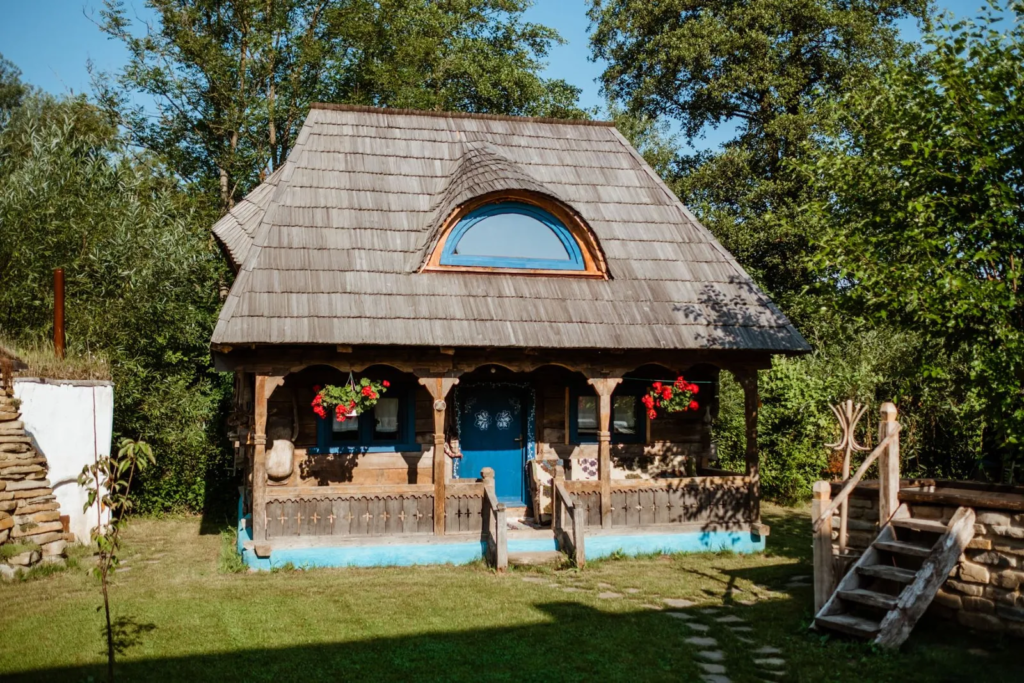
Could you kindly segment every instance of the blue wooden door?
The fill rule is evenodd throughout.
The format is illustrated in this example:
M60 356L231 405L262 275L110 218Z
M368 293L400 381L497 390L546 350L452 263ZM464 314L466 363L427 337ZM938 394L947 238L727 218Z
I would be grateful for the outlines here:
M522 392L514 387L473 387L459 388L459 396L461 404L460 445L463 457L459 470L461 478L479 478L483 467L494 468L496 493L500 502L515 505L525 505L524 418Z

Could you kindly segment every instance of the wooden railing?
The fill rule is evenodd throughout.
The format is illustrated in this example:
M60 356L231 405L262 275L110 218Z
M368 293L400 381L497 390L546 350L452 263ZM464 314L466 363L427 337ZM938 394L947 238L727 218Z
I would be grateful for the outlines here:
M896 420L897 410L893 403L884 403L880 409L879 444L864 460L852 477L844 483L842 490L835 498L831 498L831 484L825 480L814 483L811 510L813 541L815 614L819 611L834 592L836 581L836 571L833 547L833 516L843 505L860 482L871 465L878 460L879 482L879 527L883 528L888 523L899 507L900 472L899 465L899 440L900 426Z
M503 572L508 568L507 517L506 506L497 500L495 485L495 476L493 468L483 468L481 473L484 485L484 506L483 513L487 547L487 560L498 572Z
M572 560L577 568L582 568L585 564L585 546L586 512L578 508L573 497L566 489L564 467L558 464L552 484L552 526L556 542L561 550Z

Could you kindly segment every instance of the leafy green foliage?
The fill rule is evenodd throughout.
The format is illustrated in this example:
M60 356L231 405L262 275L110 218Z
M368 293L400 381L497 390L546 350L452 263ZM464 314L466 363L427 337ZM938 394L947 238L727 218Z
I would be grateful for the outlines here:
M781 220L795 213L806 197L801 181L786 162L803 154L803 143L812 140L821 117L821 105L867 76L879 64L905 49L897 38L895 21L924 14L926 0L872 0L854 4L832 0L713 1L592 0L589 16L595 24L591 39L594 56L610 61L601 78L606 94L635 116L675 121L690 141L714 127L735 126L735 134L719 151L679 157L674 164L675 190L774 299L800 323L811 317L815 306L801 292L814 279L801 256L809 251L813 236L800 221Z
M207 483L223 471L218 415L228 389L210 367L208 345L219 304L218 290L228 273L208 231L213 217L151 158L135 154L98 110L80 98L60 100L33 94L0 125L0 334L31 346L52 335L52 268L63 267L66 273L68 346L73 355L105 359L115 386L115 433L142 436L163 454L160 465L147 472L138 490L140 510L202 509Z
M936 355L922 358L919 371L930 387L971 411L982 432L979 452L993 465L1001 463L1001 476L1010 481L1024 441L1024 300L1019 289L1024 276L1024 156L1020 144L1024 113L1019 97L1024 81L1022 3L1011 5L1019 21L1001 32L991 11L980 22L964 21L924 35L929 50L895 62L837 104L828 141L802 169L818 199L810 205L812 221L822 246L813 262L817 275L842 294L839 304L851 314L913 330ZM958 372L943 361L954 357L962 362Z
M553 29L521 21L528 0L278 0L237 0L228 4L211 0L148 0L160 21L139 36L121 0L105 0L103 30L124 43L132 58L115 85L108 83L103 92L103 103L130 128L139 144L162 155L181 176L220 196L222 210L249 192L267 173L283 163L313 101L426 109L552 116L584 116L576 104L579 90L563 81L542 79L538 74L550 45L561 40ZM133 90L154 96L160 115L154 118L129 104Z

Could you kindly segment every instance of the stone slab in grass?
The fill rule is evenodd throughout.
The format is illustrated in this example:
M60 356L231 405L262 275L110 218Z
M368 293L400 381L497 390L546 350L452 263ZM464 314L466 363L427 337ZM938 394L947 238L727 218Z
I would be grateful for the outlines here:
M668 606L674 608L685 608L692 607L696 605L696 603L686 599L665 598L663 601Z

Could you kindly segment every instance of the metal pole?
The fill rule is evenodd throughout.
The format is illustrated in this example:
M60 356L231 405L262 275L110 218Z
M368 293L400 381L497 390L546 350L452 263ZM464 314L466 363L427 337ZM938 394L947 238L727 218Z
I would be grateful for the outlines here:
M54 270L54 344L55 354L58 359L64 359L65 355L65 287L64 272L62 268L58 268Z

